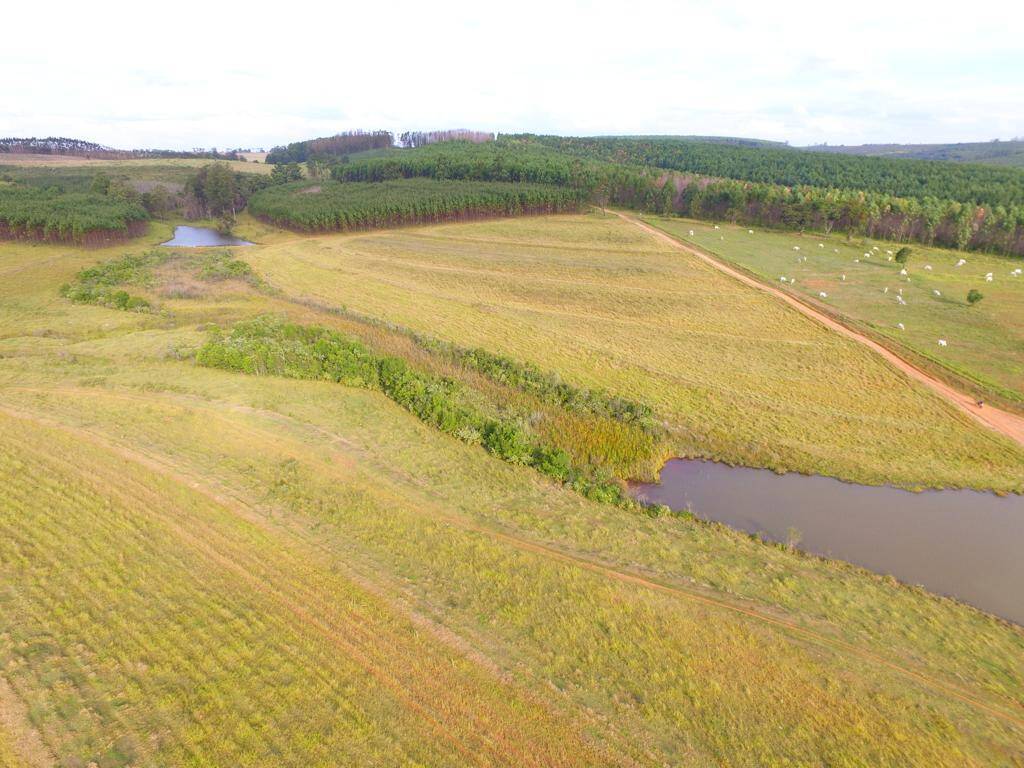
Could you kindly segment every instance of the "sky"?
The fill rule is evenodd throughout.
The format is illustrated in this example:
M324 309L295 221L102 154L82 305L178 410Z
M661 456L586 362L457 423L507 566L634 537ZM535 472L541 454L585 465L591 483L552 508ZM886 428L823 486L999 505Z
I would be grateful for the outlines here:
M855 3L779 2L534 2L341 2L233 3L187 0L166 4L50 0L46 4L10 3L0 17L0 136L70 136L121 148L265 147L355 129L424 130L453 128L574 135L627 134L728 135L787 141L794 145L976 141L1024 136L1024 2L999 0L982 4L864 0Z

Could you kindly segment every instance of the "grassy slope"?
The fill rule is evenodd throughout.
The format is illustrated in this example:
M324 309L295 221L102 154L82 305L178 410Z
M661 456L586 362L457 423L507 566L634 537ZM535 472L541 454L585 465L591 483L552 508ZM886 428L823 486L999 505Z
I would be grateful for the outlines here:
M699 246L778 285L780 276L797 279L795 290L820 302L923 356L989 388L1018 403L1024 403L1024 277L1013 277L1011 271L1024 265L1020 259L981 254L967 254L935 248L914 247L905 278L900 275L901 265L887 260L886 252L899 249L890 242L858 239L847 243L846 238L759 231L750 236L746 228L723 225L717 231L709 224L685 220L649 217L650 221L683 240ZM966 296L969 289L978 288L986 297L976 306L967 305ZM906 306L898 305L895 292L902 287ZM993 272L993 283L984 281L987 272ZM946 338L948 346L940 347L936 340ZM968 263L960 268L955 266L961 257ZM820 291L828 293L828 299L820 300ZM870 259L863 258L866 252L875 253ZM906 330L896 327L902 321Z
M273 284L290 294L348 307L466 345L479 345L558 372L574 383L603 387L650 404L672 425L675 452L779 469L830 474L846 479L913 486L960 485L1007 490L1022 488L1023 451L957 414L938 398L907 382L862 347L839 337L782 305L657 242L629 225L597 215L480 223L457 228L422 228L350 237L262 240L268 245L250 254L254 266Z
M969 609L849 568L792 554L710 526L679 520L638 517L590 502L428 429L378 394L321 383L252 378L197 368L167 357L169 348L200 339L197 324L261 313L273 300L229 286L203 301L167 300L164 315L141 315L67 304L55 289L85 263L118 254L7 244L0 247L0 605L0 669L28 706L28 720L56 755L104 764L494 764L896 764L965 765L1018 760L1024 729L956 697L947 686L1002 712L1024 702L1024 634ZM446 228L448 242L479 232L476 225ZM921 672L926 682L887 664Z

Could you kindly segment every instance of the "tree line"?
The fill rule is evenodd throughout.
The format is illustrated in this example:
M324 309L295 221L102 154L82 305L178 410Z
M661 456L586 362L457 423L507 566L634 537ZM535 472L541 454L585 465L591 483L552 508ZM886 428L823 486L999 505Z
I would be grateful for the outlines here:
M619 163L644 165L707 176L790 186L810 186L890 194L897 197L945 199L988 206L1007 206L1024 205L1024 169L976 164L863 156L802 150L765 145L755 147L668 137L596 137L586 138L523 135L502 137L498 140L531 141L573 156Z
M382 130L367 132L356 130L329 136L291 143L285 146L274 147L268 154L265 162L269 164L302 163L314 158L339 158L346 155L369 150L390 148L395 144L392 132Z
M437 182L424 179L409 179L370 184L339 183L335 181L307 182L269 187L254 194L249 203L250 213L278 225L304 231L339 231L384 227L415 223L464 220L483 217L558 212L578 209L582 201L578 192L570 188L549 185L456 181Z
M403 148L414 148L447 141L467 141L473 143L482 143L496 140L493 132L487 132L464 129L431 131L425 132L417 131L405 132L400 135L399 142Z

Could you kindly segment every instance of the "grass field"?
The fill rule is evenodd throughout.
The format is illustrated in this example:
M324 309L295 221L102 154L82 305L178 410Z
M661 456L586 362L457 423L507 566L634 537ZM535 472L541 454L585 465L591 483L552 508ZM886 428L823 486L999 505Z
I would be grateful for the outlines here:
M818 302L925 358L1013 402L1024 406L1024 276L1013 276L1013 271L1024 266L1022 259L912 246L912 254L906 266L888 260L888 252L895 252L900 246L882 241L764 231L749 233L747 228L722 224L718 230L708 223L648 216L647 220L684 241L690 242L767 280ZM965 299L971 288L980 290L985 298L972 307ZM906 305L900 305L896 297L900 288ZM986 282L986 273L993 273L993 282ZM939 338L947 340L945 348L938 344ZM782 283L781 276L797 283ZM961 258L967 263L956 267ZM905 266L908 275L899 274Z
M402 275L416 274L439 297L434 324L387 304L367 308L458 340L522 351L540 334L526 319L552 313L555 297L579 354L535 355L584 381L600 374L595 339L569 320L589 301L589 322L614 339L631 326L645 344L649 327L681 315L694 328L709 277L614 221L595 217L562 217L303 239L247 224L265 246L237 251L280 291L275 294L230 280L179 293L141 286L158 304L156 312L125 312L62 300L57 290L82 268L164 240L169 225L154 222L145 243L102 251L0 243L0 675L0 764L121 765L937 765L1017 764L1024 758L1024 632L976 611L840 564L809 558L715 527L673 517L651 518L593 502L429 428L378 393L329 383L246 376L197 367L179 351L202 342L209 322L225 324L272 310L302 322L343 323L343 318L292 302L293 279L327 281L334 301L357 302L337 286L357 274L370 302L405 294L417 311L423 306ZM913 389L898 401L970 448L986 437ZM456 326L448 279L479 295L465 326ZM814 362L815 328L796 326L789 353ZM717 376L706 355L689 361L694 379ZM637 317L637 293L662 310L652 319ZM790 326L769 311L762 338ZM859 376L870 366L852 352L845 362ZM485 318L513 318L503 338ZM685 351L683 324L671 325L675 348ZM724 317L736 336L751 337L735 317ZM672 390L664 374L646 394Z
M450 228L419 228L346 237L287 239L254 227L250 238L266 244L246 254L259 273L285 294L348 308L465 345L482 347L532 363L583 386L602 387L650 405L669 424L671 452L777 469L829 474L851 480L912 486L961 486L1020 491L1024 451L981 428L932 395L905 380L870 353L752 289L743 286L620 221L595 215L489 222Z

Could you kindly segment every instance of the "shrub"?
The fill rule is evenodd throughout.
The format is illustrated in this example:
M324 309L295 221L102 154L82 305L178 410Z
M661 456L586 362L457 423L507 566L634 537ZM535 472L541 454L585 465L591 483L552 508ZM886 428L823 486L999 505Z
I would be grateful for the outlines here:
M895 260L897 263L904 264L907 262L913 250L909 247L905 246L900 248L897 252L895 256Z
M971 306L982 300L984 296L979 290L975 289L969 289L967 296L967 301Z

